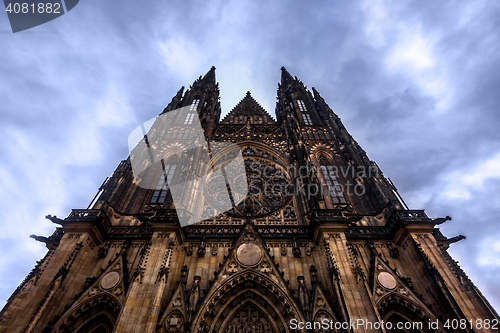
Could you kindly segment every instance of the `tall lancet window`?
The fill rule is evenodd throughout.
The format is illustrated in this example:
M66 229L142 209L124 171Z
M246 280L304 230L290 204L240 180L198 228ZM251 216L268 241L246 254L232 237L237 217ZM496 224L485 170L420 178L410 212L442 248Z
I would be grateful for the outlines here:
M164 164L162 169L162 173L160 176L156 187L151 198L150 203L160 204L164 203L168 193L169 193L169 183L172 179L176 169L177 159L176 157L168 159L168 164Z
M303 100L297 100L297 103L302 116L303 121L305 125L312 125L312 121L307 109Z
M327 191L334 204L343 204L347 203L344 194L342 186L338 180L338 171L329 161L326 157L322 155L319 159L320 164L320 168L324 179L324 184L322 184L322 188Z
M190 104L189 112L186 116L186 117L184 121L184 125L190 125L193 123L194 117L197 111L198 106L200 102L200 99L196 98L194 99L193 100L191 106Z
M200 99L196 98L194 99L193 100L191 106L190 104L190 109L188 110L193 111L197 111L198 106L200 102Z

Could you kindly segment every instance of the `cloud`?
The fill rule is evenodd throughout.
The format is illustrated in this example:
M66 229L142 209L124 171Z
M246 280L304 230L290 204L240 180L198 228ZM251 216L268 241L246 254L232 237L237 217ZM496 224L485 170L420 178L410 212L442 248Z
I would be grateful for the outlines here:
M160 52L164 59L164 62L170 72L172 72L181 78L186 81L190 80L198 74L196 72L197 68L196 64L200 62L203 57L199 49L196 44L188 40L179 38L174 38L160 43L159 46Z
M496 153L498 154L486 160L476 164L467 170L461 170L455 171L450 174L446 175L443 194L442 195L444 200L453 200L466 201L474 199L473 192L484 190L485 182L489 181L492 179L500 179L500 153Z
M248 91L273 114L280 67L284 65L310 88L314 85L341 118L351 134L394 182L410 207L423 208L432 216L453 215L453 220L442 227L446 235L466 234L468 240L452 246L451 251L496 308L500 307L495 269L483 263L497 263L485 248L496 248L500 236L496 222L500 207L496 202L500 188L498 173L500 145L500 95L497 90L500 85L500 3L493 1L456 2L452 1L320 1L308 4L295 0L286 4L266 1L200 2L171 1L167 4L149 1L139 2L127 1L117 5L105 2L82 2L67 15L25 33L2 35L2 51L0 55L1 132L0 153L0 217L3 232L0 236L4 255L0 260L0 300L5 300L45 252L43 245L28 238L31 233L49 235L55 226L42 217L49 214L65 217L72 208L86 208L101 183L127 155L127 136L134 127L160 113L180 87L189 85L213 65L217 67L223 110L226 114ZM9 31L8 21L2 20L0 30ZM16 262L5 253L16 253Z
M481 242L480 250L477 261L480 266L487 267L500 267L500 240L492 237L488 237Z

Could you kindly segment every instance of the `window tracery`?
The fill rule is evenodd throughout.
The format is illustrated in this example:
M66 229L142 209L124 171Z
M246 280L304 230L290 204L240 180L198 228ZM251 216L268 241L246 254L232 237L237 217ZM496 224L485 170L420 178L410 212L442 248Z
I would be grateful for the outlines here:
M176 156L169 159L167 163L162 166L162 173L159 179L150 201L150 203L155 204L160 204L164 203L168 193L169 193L169 188L168 183L172 180L176 170L177 166L178 159Z
M293 193L290 178L286 170L282 166L278 164L276 158L267 153L251 147L247 147L241 151L245 162L248 192L248 194L243 201L233 199L231 188L229 192L229 198L233 207L228 214L239 216L245 216L249 214L256 217L266 215L274 212L280 209L291 201ZM222 187L223 182L216 177L221 177L221 175L212 175L207 181L205 191L205 197L210 204L203 209L202 216L209 216L213 209L217 207L223 207L228 204L227 187ZM237 173L233 173L230 168L224 167L225 174L226 178L238 177ZM243 193L242 189L232 189L236 193ZM292 217L292 211L286 211L287 217ZM244 182L233 182L236 183L246 183Z
M334 204L346 204L347 202L341 185L338 180L336 167L333 167L330 162L325 155L320 155L319 160L321 172L323 176L324 182L322 188L326 188L328 191L328 193Z
M312 121L307 109L305 105L304 101L299 99L298 101L297 99L297 103L305 125L312 125Z
M261 312L261 310L252 305L248 305L236 313L231 321L227 325L225 331L228 333L250 332L255 333L273 333L273 327L269 321L266 315Z

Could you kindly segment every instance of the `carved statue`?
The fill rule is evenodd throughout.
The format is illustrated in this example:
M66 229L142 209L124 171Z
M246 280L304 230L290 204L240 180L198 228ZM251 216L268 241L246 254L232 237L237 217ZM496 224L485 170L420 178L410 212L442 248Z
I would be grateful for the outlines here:
M446 218L436 218L432 220L433 223L437 225L441 224L447 221L452 220L453 219L449 216L444 217Z
M292 252L294 257L300 257L301 255L301 251L295 238L294 237L292 244Z
M206 253L206 243L205 238L203 238L200 243L200 245L197 251L198 258L199 257L204 257Z
M187 276L189 269L187 265L184 265L182 269L181 270L181 284L185 286L187 282Z
M189 311L192 315L197 309L198 302L200 297L200 287L199 283L201 279L201 277L199 276L195 276L194 279L193 283L191 287L189 301Z
M109 250L110 246L110 242L108 240L103 246L99 248L98 253L98 257L101 258L105 258Z
M399 256L399 250L395 247L394 246L389 240L387 243L387 244L389 251L391 257L394 258L398 258Z
M309 299L310 301L309 292L307 289L304 276L303 277L302 275L297 277L297 280L299 284L298 289L300 305L301 305L302 309L306 315L307 317L309 314Z
M46 237L42 236L38 236L33 234L29 236L31 237L30 238L34 239L40 242L46 243L50 242L50 239Z
M64 221L63 220L58 218L56 215L52 216L53 215L48 215L46 216L45 217L45 218L50 220L51 221L56 224L63 225Z

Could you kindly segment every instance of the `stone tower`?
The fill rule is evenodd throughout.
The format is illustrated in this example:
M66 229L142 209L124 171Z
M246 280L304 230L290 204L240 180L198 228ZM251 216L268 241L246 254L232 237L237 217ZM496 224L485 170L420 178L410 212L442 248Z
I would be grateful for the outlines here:
M144 174L134 175L131 159L137 152L119 164L112 176L103 183L90 209L75 209L63 220L49 214L48 219L59 225L50 237L32 236L47 245L48 252L13 293L1 313L0 332L145 333L188 332L267 333L298 332L495 332L500 326L498 315L447 252L450 244L465 237L447 238L435 227L451 218L428 218L424 211L408 209L396 189L346 130L338 117L314 88L310 92L301 81L282 68L274 119L248 92L228 115L220 120L219 90L213 67L186 90L181 89L160 115L168 115L180 109L186 110L180 125L189 125L198 117L207 144L186 158L181 152L193 142L185 127L172 126L161 135L146 134L143 144L157 152L162 163L150 164ZM213 169L216 162L224 166L229 155L221 143L236 143L244 165L248 195L239 200L226 166L220 178ZM186 189L191 195L181 200L173 193L171 180L190 171L207 178ZM193 167L193 159L205 154L209 157L207 163ZM231 208L221 212L217 206L223 197L230 201ZM167 149L159 139L166 136L172 144ZM179 222L186 216L191 219L185 226ZM216 186L218 177L228 186ZM139 186L144 180L155 186ZM155 126L153 131L162 132L162 126Z

